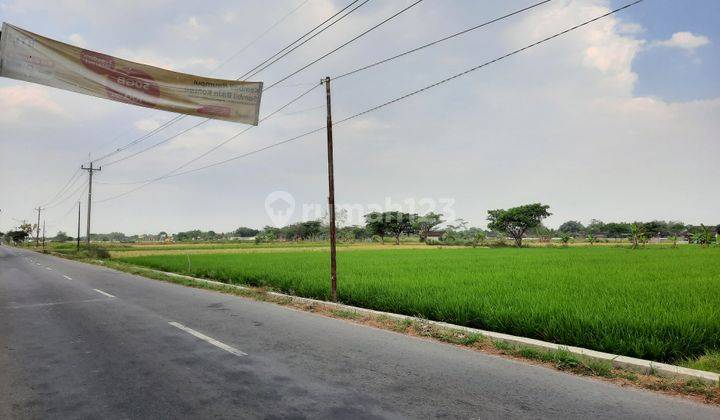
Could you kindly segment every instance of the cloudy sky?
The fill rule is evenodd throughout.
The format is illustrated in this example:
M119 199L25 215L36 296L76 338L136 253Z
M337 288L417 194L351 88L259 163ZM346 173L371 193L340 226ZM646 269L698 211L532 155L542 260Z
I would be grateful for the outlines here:
M550 227L566 221L676 219L691 223L720 223L720 162L720 3L715 0L647 0L626 11L401 102L335 127L337 203L353 207L349 222L356 222L360 211L398 206L413 211L437 210L484 227L487 210L537 201L551 205ZM0 0L0 19L45 36L128 59L190 73L235 79L347 4L349 0L204 1L134 0ZM321 132L217 167L156 182L122 197L106 200L137 187L134 183L163 175L230 137L246 126L214 120L135 157L102 168L94 186L93 226L96 232L150 233L198 228L227 231L241 225L258 227L273 223L266 210L266 197L279 190L291 194L297 204L293 220L322 207L327 195L325 134ZM33 208L52 199L81 164L129 143L174 115L3 78L0 84L0 232L34 216ZM333 83L333 114L336 121L499 56L627 3L619 0L555 0L533 10L418 53ZM533 0L426 0L394 20L264 94L260 116L268 114L327 75L334 76L529 5ZM188 167L192 169L266 146L325 125L324 92L318 88L291 107ZM407 0L371 0L344 20L254 78L269 85L411 3ZM81 196L85 210L84 177L47 206L48 231L75 231L73 205ZM202 119L190 116L112 158L130 154L188 128ZM301 3L301 7L270 31L266 30Z

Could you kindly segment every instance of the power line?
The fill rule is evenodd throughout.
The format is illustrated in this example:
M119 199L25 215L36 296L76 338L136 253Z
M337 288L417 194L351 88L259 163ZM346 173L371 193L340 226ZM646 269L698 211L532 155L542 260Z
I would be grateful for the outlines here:
M64 215L51 221L47 223L49 227L51 227L56 226L59 222L64 221L67 217L73 210L77 209L77 201L80 201L78 196L78 200L72 204L69 209L68 209ZM81 197L84 192L84 188L80 195Z
M633 6L644 0L637 0L631 3L589 20L547 37L506 54L434 83L378 105L345 118L333 123L333 126L341 124L358 117L375 111L446 83L500 61L524 51L549 41ZM250 156L303 138L326 129L324 126L315 129L279 142L239 155L186 171L175 173L166 177L159 178L153 181L174 177L196 172ZM102 200L97 202L106 202L129 194L149 184L149 182L135 189Z
M359 6L342 16L337 20L310 37L309 39L302 41L307 36L349 8L360 0L354 0L349 4L297 39L283 48L272 56L264 61L260 64L236 79L237 80L246 79L247 75L297 43L302 42L291 50L282 55L282 58L310 40L323 32L357 9ZM163 130L178 121L187 117L184 113L176 116L154 129L150 132L111 152L92 161L98 162L106 158L123 151ZM125 158L110 162L104 166L113 164L137 155L167 142L177 136L177 135ZM192 129L209 121L211 119L207 119L189 128ZM263 70L276 62L277 60L260 69ZM361 5L366 3L370 0L365 0ZM246 45L242 50L247 49ZM277 26L278 22L273 26ZM240 53L235 53L234 56ZM258 73L256 71L253 75Z
M113 165L131 158L157 147L170 141L186 133L195 128L208 123L211 119L205 119L171 136L166 138L159 142L151 145L133 153L119 158L104 164L105 167Z
M374 67L402 57L424 49L465 34L478 29L485 27L513 16L530 10L547 3L553 0L545 0L536 3L529 6L504 15L447 36L396 55L359 68L353 70L332 78L333 81L340 79L345 77Z
M263 92L289 78L346 46L411 8L423 0L417 0L416 2L405 8L341 45L285 77L268 88L262 90ZM296 49L331 27L356 10L371 0L366 0L361 3L324 28L285 53L273 61L253 72L251 74L247 73L239 78L251 77L265 69ZM105 164L106 167L123 161L129 159L168 142L193 129L212 120L210 119L205 119L176 134L136 152ZM300 40L351 6L359 0L355 0L339 12L332 16L299 39ZM181 115L175 118L175 122L185 117L185 115ZM291 46L299 41L295 41L287 47ZM174 123L172 119L168 125ZM152 136L152 133L147 134ZM164 128L158 128L157 130Z
M118 183L114 185L119 185L123 184L127 185L144 183L147 185L159 180L166 178L183 168L203 158L231 141L239 137L255 127L251 126L229 137L203 153L193 158L165 174L157 177L135 182ZM320 83L316 85L297 96L274 111L260 119L260 121L265 121L276 115L281 111L298 101L319 87Z
M212 74L217 72L217 71L256 43L271 31L278 26L298 10L307 4L310 0L304 0L298 5L269 27L262 33L247 44L242 48L233 54L216 67L211 73Z
M83 192L88 185L88 184L87 180L86 182L82 184L71 193L68 195L62 200L50 206L44 207L42 208L45 210L57 207L58 206L65 202L70 198L74 196L79 192Z
M383 25L398 16L422 2L424 0L418 0L404 8L377 24L363 32L344 43L327 53L296 70L288 75L275 82L266 88L265 87L264 92L274 87L304 70L313 65L332 54L348 45L372 31Z
M304 40L299 44L293 47L293 45L309 35L316 30L346 10L359 1L360 0L355 0L329 18L306 33L295 41L291 43L252 69L240 76L240 79L252 77L264 70L297 49L334 25L370 1L371 0L365 0L359 5L352 9L317 33ZM286 52L288 48L292 48Z
M613 10L607 13L579 24L538 41L494 59L449 77L427 86L363 111L341 120L335 124L339 124L377 110L433 88L483 68L524 51L544 43L599 20L635 5L644 0L636 0L634 2Z
M370 28L364 31L351 39L300 68L264 89L263 92L268 90L320 61L350 44L386 23L420 3L424 0L416 0L415 2L404 8ZM109 166L131 158L166 143L191 130L210 121L210 119L206 119L160 142L127 156L105 164L105 166ZM329 28L336 23L368 2L370 0L366 0L320 31L265 66L249 74L244 74L241 78L253 76L265 69L313 38ZM185 116L178 116L178 120Z
M40 205L40 207L45 207L52 203L62 195L70 186L80 178L76 176L80 174L80 169L76 169L76 170L68 180L58 192L49 200L43 204Z

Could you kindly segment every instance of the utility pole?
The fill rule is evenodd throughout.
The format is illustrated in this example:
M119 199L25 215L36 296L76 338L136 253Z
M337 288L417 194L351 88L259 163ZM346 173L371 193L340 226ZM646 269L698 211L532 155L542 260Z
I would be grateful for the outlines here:
M46 229L45 220L43 220L43 226L42 233L43 231L42 238L42 245L43 253L45 250L45 245Z
M79 252L80 248L80 244L81 214L81 203L82 202L78 201L78 207L77 228L77 235L76 240L77 248L77 252Z
M329 211L330 238L331 274L331 298L333 302L337 301L336 242L336 216L335 207L334 184L333 140L332 135L331 97L330 84L330 77L326 77L324 80L326 91L327 127L327 142L328 164L328 173L329 193L328 197Z
M89 247L90 243L91 219L91 212L92 190L92 185L93 173L96 171L101 171L101 168L93 168L93 164L92 160L89 164L89 167L81 166L81 170L87 170L89 175L88 190L87 216L86 243Z
M39 245L40 227L40 217L42 209L40 206L34 210L38 211L37 212L37 216L36 233L36 249Z

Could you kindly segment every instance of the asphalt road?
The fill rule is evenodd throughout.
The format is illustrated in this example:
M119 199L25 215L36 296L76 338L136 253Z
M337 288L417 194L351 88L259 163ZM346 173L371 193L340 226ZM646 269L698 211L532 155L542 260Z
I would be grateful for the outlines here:
M337 418L618 418L720 418L720 408L616 385L442 344L211 291L183 287L19 249L0 247L0 418Z

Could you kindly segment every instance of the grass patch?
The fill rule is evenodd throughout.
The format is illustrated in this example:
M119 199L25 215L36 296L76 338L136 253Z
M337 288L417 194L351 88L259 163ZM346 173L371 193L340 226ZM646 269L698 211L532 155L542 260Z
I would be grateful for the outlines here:
M720 248L702 249L694 247L629 249L610 247L494 249L422 249L360 250L338 254L339 296L342 303L501 332L657 361L670 362L704 355L707 348L720 351L720 289ZM326 252L278 252L257 254L211 254L193 255L190 267L186 255L162 255L125 258L120 260L157 269L252 286L265 287L310 298L329 299L327 257Z
M712 351L714 352L709 352L704 355L698 357L685 360L680 363L680 365L686 367L699 370L709 371L713 372L720 373L720 351Z
M342 309L331 309L330 312L333 315L337 317L349 319L353 319L354 320L363 318L363 315L355 311Z
M496 349L505 352L511 352L514 348L512 345L504 341L497 340L493 340L492 343L495 348Z

